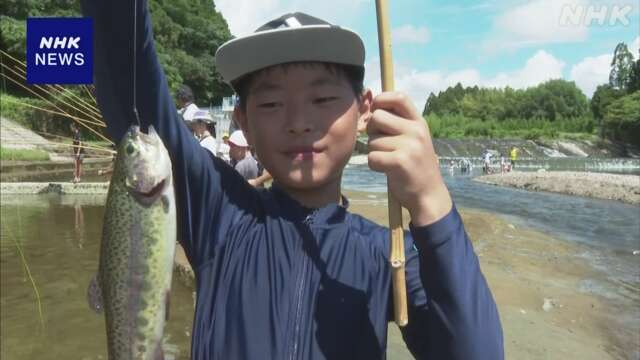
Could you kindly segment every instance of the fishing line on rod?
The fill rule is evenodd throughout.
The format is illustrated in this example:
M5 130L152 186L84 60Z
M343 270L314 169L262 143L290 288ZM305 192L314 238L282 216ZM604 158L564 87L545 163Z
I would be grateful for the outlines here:
M137 107L137 0L134 0L134 4L133 37L134 40L133 45L133 104L133 112L138 126L142 126L140 120Z

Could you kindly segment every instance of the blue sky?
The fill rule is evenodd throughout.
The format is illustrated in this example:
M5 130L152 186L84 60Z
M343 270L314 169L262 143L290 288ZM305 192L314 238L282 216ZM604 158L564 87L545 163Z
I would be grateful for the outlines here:
M426 0L389 0L396 88L408 93L421 111L429 93L443 90L458 82L468 85L525 88L556 77L573 80L589 97L598 84L607 82L612 52L618 42L625 41L637 57L640 40L639 0L633 0L496 0L462 1ZM356 31L364 39L366 50L366 85L378 92L380 88L378 45L374 0L216 0L216 5L228 22L232 32L236 36L248 33L264 23L287 12L302 11Z

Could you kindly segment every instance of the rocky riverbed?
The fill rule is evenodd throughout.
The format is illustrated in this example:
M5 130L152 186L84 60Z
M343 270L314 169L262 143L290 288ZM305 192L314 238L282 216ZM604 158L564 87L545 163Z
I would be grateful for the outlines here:
M546 172L514 172L481 176L473 180L494 185L513 187L533 191L543 191L619 201L640 206L640 175L628 175L582 172L552 171Z

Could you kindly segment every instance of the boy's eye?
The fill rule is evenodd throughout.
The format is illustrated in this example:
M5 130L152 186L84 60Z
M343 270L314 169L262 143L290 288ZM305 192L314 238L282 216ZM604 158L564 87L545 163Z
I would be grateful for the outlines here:
M331 96L329 97L319 97L314 99L313 102L315 104L321 104L333 101L339 98L335 96Z
M258 104L259 108L268 109L272 109L277 107L281 105L280 104L279 102L265 102L265 103Z

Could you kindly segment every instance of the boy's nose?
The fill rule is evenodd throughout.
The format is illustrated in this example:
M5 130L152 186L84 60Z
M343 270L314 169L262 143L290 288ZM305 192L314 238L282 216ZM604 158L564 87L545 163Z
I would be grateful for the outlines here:
M313 130L313 125L308 116L305 116L305 112L301 110L301 108L297 106L290 106L287 110L287 116L286 129L287 133L294 135L297 134L308 133Z

